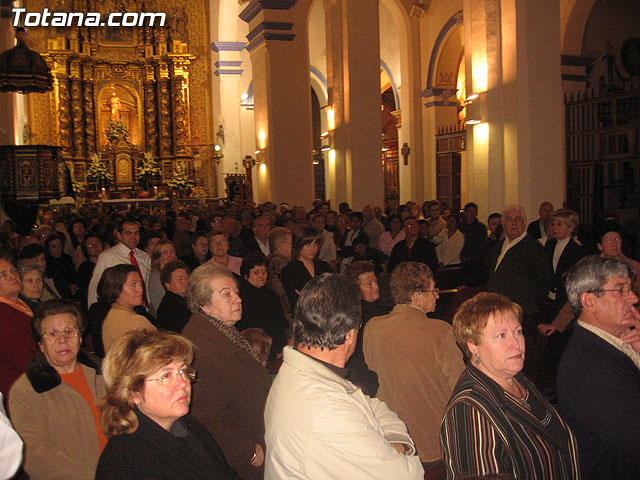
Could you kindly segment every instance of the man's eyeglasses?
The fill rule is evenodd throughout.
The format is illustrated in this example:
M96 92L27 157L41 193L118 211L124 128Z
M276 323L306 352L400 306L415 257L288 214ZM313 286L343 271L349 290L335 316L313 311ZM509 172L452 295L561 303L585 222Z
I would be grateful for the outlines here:
M631 292L638 298L639 293L637 289L632 286L626 285L619 288L611 289L601 289L603 288L597 289L587 290L587 293L601 294L605 292L618 292L621 297L628 297Z
M45 339L50 342L54 342L62 338L68 339L75 338L78 334L78 328L70 327L66 329L61 331L56 330L52 330L41 336Z
M170 372L164 373L161 377L150 379L146 379L146 381L159 381L166 387L170 387L176 384L180 376L185 382L195 382L197 374L195 370L191 368L186 368L176 371L178 372Z
M424 293L433 293L435 297L439 295L439 289L437 288L435 288L431 290L425 290L421 292Z

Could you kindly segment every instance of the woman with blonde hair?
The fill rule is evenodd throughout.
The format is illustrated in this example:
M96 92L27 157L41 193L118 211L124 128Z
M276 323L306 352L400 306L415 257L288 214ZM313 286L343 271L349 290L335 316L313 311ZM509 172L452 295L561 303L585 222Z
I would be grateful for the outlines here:
M233 477L214 439L204 426L188 414L191 395L191 382L195 380L195 372L190 367L193 357L193 344L185 338L169 332L132 331L117 339L103 362L104 377L107 384L107 392L101 403L101 425L109 440L100 458L96 473L96 479L119 480L145 478L184 479L229 479Z

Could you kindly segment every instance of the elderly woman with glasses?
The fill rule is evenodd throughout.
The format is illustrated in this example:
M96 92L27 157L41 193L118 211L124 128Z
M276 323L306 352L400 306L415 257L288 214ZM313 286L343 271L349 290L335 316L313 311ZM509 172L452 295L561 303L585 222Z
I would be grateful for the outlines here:
M96 473L96 480L107 480L151 478L196 480L201 479L232 479L232 474L212 436L200 422L189 415L192 383L197 376L190 366L193 360L193 344L185 338L170 332L132 331L116 340L103 362L104 375L108 386L106 395L101 402L101 413L102 428L110 439L100 458Z
M444 321L428 318L427 314L434 311L439 296L431 270L421 262L406 262L398 265L393 271L390 282L391 292L397 304L389 315L371 318L364 329L364 352L367 365L378 374L379 386L377 397L385 403L404 420L415 442L417 452L428 475L439 478L445 473L440 450L439 437L440 422L450 395L464 367L462 354L457 346L451 326Z
M199 372L199 380L194 390L193 413L212 433L229 464L241 478L247 480L262 479L264 474L264 409L270 385L270 376L248 342L238 331L234 325L242 318L242 302L234 275L226 268L215 263L208 263L195 269L189 279L188 302L194 314L183 330L183 335L191 340L198 348L194 365Z
M106 390L95 360L80 349L82 338L83 315L73 302L58 299L45 302L38 307L32 321L32 334L40 350L30 362L25 373L14 383L9 399L9 409L14 426L25 443L25 470L31 479L70 479L84 480L93 478L100 453L107 441L100 428L100 414L96 401Z
M30 360L38 351L31 335L31 320L33 313L29 306L19 297L22 287L19 271L13 263L13 256L8 253L0 251L0 330L1 334L0 347L0 392L7 398L10 389L15 380L25 371Z

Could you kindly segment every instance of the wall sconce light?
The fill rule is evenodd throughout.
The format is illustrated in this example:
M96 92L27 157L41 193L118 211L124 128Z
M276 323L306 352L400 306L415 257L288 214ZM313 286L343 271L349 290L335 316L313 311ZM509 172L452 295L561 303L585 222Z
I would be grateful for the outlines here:
M243 160L243 164L244 168L248 170L249 169L255 166L256 162L256 160L252 157L250 155L246 155Z
M335 130L335 113L333 107L328 107L326 108L327 120L328 130L331 131Z
M380 151L385 152L389 150L389 147L385 144L383 144Z
M260 165L264 164L263 153L263 151L259 149L254 152L255 157L255 163L259 165ZM245 158L245 159L248 157L252 158L248 154Z
M219 165L224 155L222 151L222 147L218 144L213 145L213 153L211 154L211 158Z
M485 103L482 98L478 93L476 93L469 96L464 102L466 109L466 114L465 125L476 125L483 122L483 117L486 118Z
M465 106L468 105L472 104L475 100L479 98L479 95L476 93L469 96L465 99L464 104Z
M324 145L321 147L321 151L323 152L328 151L332 148L328 145Z

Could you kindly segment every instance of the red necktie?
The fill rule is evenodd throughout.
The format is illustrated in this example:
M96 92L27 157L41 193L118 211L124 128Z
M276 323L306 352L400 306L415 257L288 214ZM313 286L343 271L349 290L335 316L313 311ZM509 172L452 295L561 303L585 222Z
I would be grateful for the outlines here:
M132 265L136 267L138 273L141 279L143 290L143 302L145 306L145 307L149 308L149 306L148 301L146 295L146 289L143 275L140 268L139 264L134 254L134 250L130 250L130 260Z

